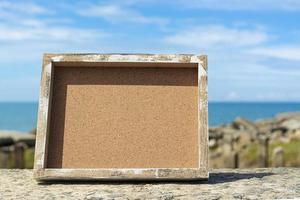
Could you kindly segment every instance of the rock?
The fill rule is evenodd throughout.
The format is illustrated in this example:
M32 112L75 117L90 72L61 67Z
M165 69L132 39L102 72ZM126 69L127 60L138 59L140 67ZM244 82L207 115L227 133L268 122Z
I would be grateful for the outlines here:
M250 199L296 199L300 197L299 183L300 183L300 168L269 168L267 169L216 169L210 170L210 177L209 181L188 181L182 182L174 181L169 183L151 182L142 182L138 183L126 182L70 182L66 181L38 184L33 178L32 170L0 170L0 199L94 199L172 199L196 199L200 200L209 199L231 199L235 198Z
M289 119L285 121L284 121L280 124L280 128L281 127L288 130L297 130L299 129L300 131L300 120L294 119Z
M291 138L286 136L285 137L281 137L280 140L282 143L286 143L286 144L291 142Z
M228 144L232 146L235 141L234 137L234 133L228 132L226 133L225 131L223 138L223 144Z
M14 143L14 141L12 137L8 135L2 134L0 132L0 147L2 146L6 146L13 145Z
M209 140L208 144L209 148L213 148L217 147L217 143L215 139L210 139L212 140Z
M239 134L238 143L237 143L239 148L242 149L240 148L245 148L247 146L252 143L252 139L250 135L248 134L250 133L245 132L241 132L243 133Z
M276 115L275 119L277 122L281 122L289 119L295 119L300 120L300 112L287 112L285 113L281 113L277 115Z
M234 199L243 199L243 195L239 193L234 193L233 195Z
M210 128L209 131L209 139L213 139L218 140L223 138L223 133L219 130L222 128L217 127L215 128Z
M251 137L252 141L253 140L257 137L258 133L258 130L256 125L250 121L247 120L239 117L237 118L236 118L234 122L233 121L232 125L234 128L239 130L248 132Z
M218 145L222 145L224 143L231 143L235 139L237 132L232 126L226 125L228 126L223 126L217 127L210 129L209 135L209 139L215 139Z
M296 140L300 140L300 130L297 130L293 131L290 135L289 133L289 137L291 138L292 141L292 139Z
M278 130L277 130L273 132L272 133L270 136L271 141L275 141L280 139L283 135L282 131Z
M272 153L272 166L275 167L280 167L284 166L284 155L283 148L279 146L275 148Z
M259 119L255 121L256 126L272 126L274 124L274 120L272 119Z
M232 124L233 127L239 130L249 130L256 131L257 129L256 125L253 123L243 118L239 117L237 118L236 118Z
M265 134L269 134L274 127L275 127L275 123L273 119L266 119L262 120L255 121L257 122L255 123L259 133Z
M279 131L280 132L282 132L282 134L286 133L288 130L286 127L278 126L276 127L275 127L271 129L271 133Z

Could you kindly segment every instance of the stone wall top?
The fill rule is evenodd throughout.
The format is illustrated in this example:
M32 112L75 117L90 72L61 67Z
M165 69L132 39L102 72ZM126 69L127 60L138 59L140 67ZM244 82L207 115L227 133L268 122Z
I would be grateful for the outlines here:
M42 183L38 184L33 178L32 170L0 170L0 199L278 199L295 199L300 198L300 168L268 168L270 169L232 170L214 170L210 172L210 178L208 182L199 181L187 182L93 182L62 182Z

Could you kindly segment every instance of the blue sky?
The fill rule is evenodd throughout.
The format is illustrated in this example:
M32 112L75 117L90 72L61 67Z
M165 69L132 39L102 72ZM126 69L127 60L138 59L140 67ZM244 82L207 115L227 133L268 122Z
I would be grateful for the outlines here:
M48 52L137 53L184 53L207 54L209 58L209 101L300 101L300 0L174 0L170 1L154 0L70 1L36 1L0 0L0 101L38 101L38 96L42 57L43 53Z

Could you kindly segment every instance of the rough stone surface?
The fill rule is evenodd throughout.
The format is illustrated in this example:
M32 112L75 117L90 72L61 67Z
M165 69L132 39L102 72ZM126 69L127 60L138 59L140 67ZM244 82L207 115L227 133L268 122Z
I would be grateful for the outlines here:
M268 169L236 170L213 170L210 174L210 178L208 182L199 181L185 182L105 182L64 182L38 183L33 179L32 170L0 170L0 199L88 199L92 200L101 199L162 199L166 200L173 199L295 199L300 198L300 168L272 168Z

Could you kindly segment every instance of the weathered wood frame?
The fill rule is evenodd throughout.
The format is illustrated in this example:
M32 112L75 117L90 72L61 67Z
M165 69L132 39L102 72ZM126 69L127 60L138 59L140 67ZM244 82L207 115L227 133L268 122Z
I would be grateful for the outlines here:
M120 180L144 180L148 179L155 180L178 180L201 179L208 179L208 113L207 88L207 56L203 55L198 55L182 54L178 55L162 54L45 54L43 61L42 76L41 80L39 104L36 142L34 172L34 177L38 180ZM154 168L132 169L106 169L102 168L92 169L58 169L46 168L48 132L51 107L51 95L53 75L53 66L62 62L65 63L74 63L78 62L82 63L113 62L134 62L167 63L194 63L198 65L198 126L199 148L199 168Z

